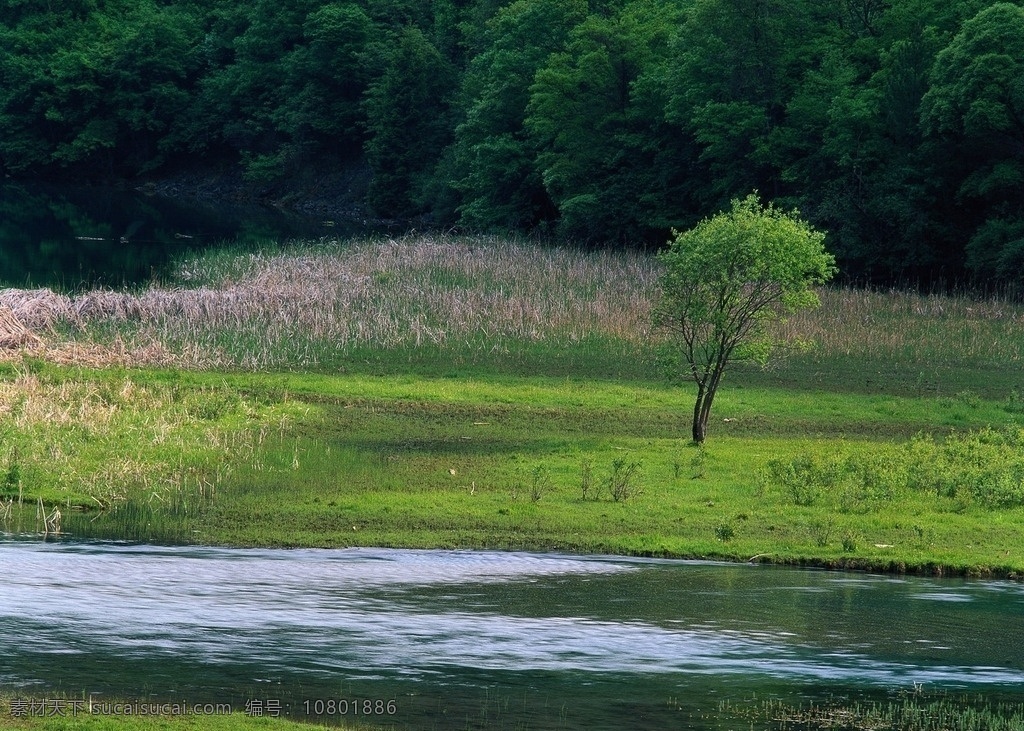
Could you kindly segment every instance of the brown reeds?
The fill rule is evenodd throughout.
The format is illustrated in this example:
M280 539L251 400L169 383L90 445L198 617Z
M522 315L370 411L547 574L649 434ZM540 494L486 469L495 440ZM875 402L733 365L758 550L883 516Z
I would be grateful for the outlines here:
M363 347L388 349L430 346L503 350L525 341L570 344L598 336L639 342L648 336L651 297L657 290L657 268L650 258L637 254L587 253L491 239L420 236L352 244L327 241L306 249L238 256L224 271L208 271L209 260L200 258L182 263L178 287L153 286L137 294L99 290L69 297L42 290L0 292L0 303L32 327L66 333L60 344L23 343L33 355L63 362L251 367L314 365L327 354Z
M8 350L41 345L43 341L24 325L10 307L0 305L0 349Z
M927 295L898 290L879 291L866 289L831 288L820 290L821 308L797 314L781 326L783 336L812 341L820 353L830 357L886 360L905 363L981 365L1020 363L1024 354L1024 305L1002 297L976 298L966 294L946 295Z
M426 348L506 353L531 343L566 349L590 340L617 341L629 349L652 340L651 312L660 292L660 268L655 257L633 252L586 252L494 238L421 235L362 242L325 241L281 250L229 255L198 255L181 263L172 286L156 284L138 293L97 290L68 297L45 290L0 290L0 346L0 358L13 358L24 352L61 363L243 368L248 369L313 367L360 349L391 350ZM814 343L822 356L877 358L934 363L1019 362L1024 354L1024 307L1004 298L975 299L965 296L924 296L906 292L831 288L821 290L822 308L797 314L779 326L783 336Z

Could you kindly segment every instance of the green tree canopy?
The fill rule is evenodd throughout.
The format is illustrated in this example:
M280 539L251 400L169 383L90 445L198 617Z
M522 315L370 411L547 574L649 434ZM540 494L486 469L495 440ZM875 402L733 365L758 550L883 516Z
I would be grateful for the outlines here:
M669 59L669 41L681 17L677 3L656 0L634 2L612 17L590 16L572 30L565 52L552 54L534 78L525 124L538 151L536 160L546 191L559 210L558 231L566 238L591 241L634 240L646 237L649 216L643 193L652 186L646 178L653 165L648 145L657 132L659 115L651 115L634 87L643 72ZM679 157L672 164L679 167Z
M396 216L419 212L424 206L424 190L444 147L449 140L451 127L448 112L456 78L453 68L418 27L409 26L399 32L387 51L384 72L369 86L364 103L370 137L366 146L367 158L375 174L369 193L369 202L381 214Z
M956 195L975 228L967 247L967 263L978 275L1020 279L1024 261L1024 201L1020 192L1024 182L1024 7L1004 2L988 7L963 24L962 29L937 56L931 72L931 85L922 102L922 122L950 158L960 163L948 171L959 184Z
M667 250L658 255L664 267L662 298L656 312L656 323L668 336L668 359L674 375L695 381L697 391L692 430L694 443L704 443L711 407L726 368L732 362L750 360L763 363L779 343L770 326L788 313L820 304L812 286L829 281L835 272L834 257L823 249L824 234L813 229L795 211L786 214L770 204L763 207L755 193L733 201L731 210L706 219L690 230L676 234Z

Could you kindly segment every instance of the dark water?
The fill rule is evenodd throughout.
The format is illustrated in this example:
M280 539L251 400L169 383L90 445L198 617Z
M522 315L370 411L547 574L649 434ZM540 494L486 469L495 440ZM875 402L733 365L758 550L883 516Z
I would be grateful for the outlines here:
M0 541L0 687L41 695L59 692L81 698L225 703L241 711L247 701L302 719L317 709L339 721L364 712L391 727L414 729L604 729L733 728L717 716L718 704L772 696L790 700L839 696L858 698L914 689L968 691L1015 699L1024 687L1024 587L1012 583L901 578L688 562L530 554L383 550L258 550Z
M122 287L145 282L183 252L231 243L241 245L298 238L355 233L337 222L303 218L266 207L222 204L217 206L147 195L133 191L20 184L0 184L0 286L76 289L92 286Z

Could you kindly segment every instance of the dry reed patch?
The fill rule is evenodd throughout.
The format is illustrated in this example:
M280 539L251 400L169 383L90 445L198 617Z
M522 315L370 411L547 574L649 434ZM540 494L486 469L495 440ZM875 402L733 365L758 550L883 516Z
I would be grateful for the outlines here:
M648 334L652 296L658 290L657 269L651 258L636 254L586 253L563 249L549 249L496 239L417 236L356 244L324 243L307 251L248 256L233 265L232 277L213 275L220 288L174 294L193 322L241 322L238 309L248 306L249 316L272 326L284 323L316 337L348 345L389 347L456 342L478 338L489 340L577 340L599 334L635 340ZM198 263L186 263L184 271L195 272Z
M64 322L74 318L72 302L69 297L55 293L48 289L23 290L19 289L0 289L0 308L7 308L22 326L36 332L50 329L58 322Z
M564 349L592 338L638 345L652 341L651 312L660 294L660 266L654 256L633 252L586 252L486 237L419 235L383 240L351 242L327 240L285 250L229 255L214 253L183 261L177 274L178 286L156 284L138 293L99 290L70 297L45 290L0 290L0 303L24 329L12 328L16 349L0 350L0 359L17 359L21 352L61 363L84 365L145 365L200 368L223 367L250 369L313 367L358 349L396 350L426 347L504 353L530 342ZM961 296L924 296L906 292L822 288L822 308L799 313L778 326L782 336L813 342L824 357L860 357L926 363L1019 362L1024 356L1024 307L1001 297L979 300Z
M224 262L215 256L185 261L177 279L195 286L153 286L137 294L95 290L69 298L46 290L6 290L0 298L28 327L68 333L59 345L31 344L30 353L53 361L91 364L262 367L315 365L325 352L340 353L359 347L386 349L431 346L504 350L524 341L567 345L596 336L640 343L650 337L650 310L658 291L658 266L652 258L637 253L582 252L479 237L413 236L372 242L325 241L301 249L240 255ZM112 331L118 334L113 344L97 345Z
M780 326L780 333L788 337L812 341L824 356L885 358L932 364L953 363L996 363L1019 362L1024 358L1024 306L999 297L981 300L961 295L923 295L899 290L881 291L846 288L825 288L820 290L821 308L796 314Z
M17 349L41 344L42 340L24 325L9 307L0 305L0 349L5 350Z
M198 357L190 359L170 351L167 346L159 342L152 342L136 345L129 345L119 338L110 344L69 340L61 342L49 343L39 340L15 349L0 349L0 361L20 363L27 357L40 359L60 365L100 368L113 366L124 367L179 367L187 365L197 365L203 361Z

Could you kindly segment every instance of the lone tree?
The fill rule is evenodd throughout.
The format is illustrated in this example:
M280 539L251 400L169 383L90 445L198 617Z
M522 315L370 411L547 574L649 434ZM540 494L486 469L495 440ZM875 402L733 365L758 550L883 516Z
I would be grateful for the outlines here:
M692 429L693 441L698 444L705 442L711 406L728 363L742 361L765 363L774 348L782 344L770 327L789 313L821 304L812 286L826 282L835 274L834 257L823 249L824 235L799 218L798 212L784 213L770 205L763 207L754 193L741 200L733 200L731 210L700 222L694 229L676 234L667 250L658 255L665 268L662 280L663 296L655 312L655 324L668 333L667 353L673 375L693 379L697 386Z

